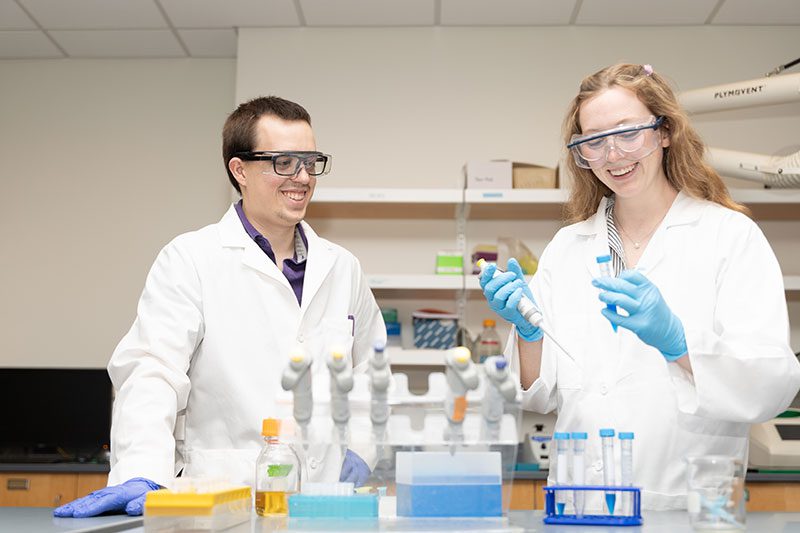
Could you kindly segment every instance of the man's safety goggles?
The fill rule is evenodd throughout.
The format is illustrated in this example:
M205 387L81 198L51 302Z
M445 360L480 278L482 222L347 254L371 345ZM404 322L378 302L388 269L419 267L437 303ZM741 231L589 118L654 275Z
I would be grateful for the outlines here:
M651 116L646 122L630 125L622 125L605 131L584 135L577 134L572 136L567 147L572 153L576 163L579 167L587 169L594 167L601 167L606 163L609 152L612 146L623 158L631 160L639 160L649 155L659 146L660 136L654 132L663 124L664 116L657 117Z
M232 155L246 161L271 161L274 174L285 177L293 177L297 175L302 166L310 176L320 176L330 172L332 156L314 151L288 151L284 152L274 151L251 151L247 152L237 152Z

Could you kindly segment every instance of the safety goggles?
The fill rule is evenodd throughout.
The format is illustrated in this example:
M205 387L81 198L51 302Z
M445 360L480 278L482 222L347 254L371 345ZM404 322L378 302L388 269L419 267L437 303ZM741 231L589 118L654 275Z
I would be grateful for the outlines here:
M321 176L330 172L332 156L314 151L250 151L233 153L234 156L246 161L272 161L272 173L279 176L292 177L296 176L303 167L310 176ZM270 171L266 170L262 173L266 174Z
M585 135L576 134L572 136L567 147L572 153L576 163L579 167L587 169L601 167L606 163L609 152L612 146L623 158L631 160L639 160L649 155L659 146L660 138L655 132L663 124L664 116L657 117L651 116L644 122L636 124L624 124L608 130Z

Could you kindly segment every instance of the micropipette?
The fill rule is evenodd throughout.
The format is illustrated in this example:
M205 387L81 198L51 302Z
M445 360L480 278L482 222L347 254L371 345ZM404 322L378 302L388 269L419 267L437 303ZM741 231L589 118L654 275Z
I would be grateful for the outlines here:
M484 361L483 366L487 379L487 384L484 396L482 400L482 412L484 423L482 440L489 441L494 441L499 439L500 424L504 411L505 402L510 402L516 399L518 383L508 370L506 359L502 356L491 356Z
M600 435L602 444L603 468L604 485L608 487L616 485L615 481L614 438L615 433L614 429L600 429ZM607 491L605 495L605 499L609 514L613 516L616 500L616 493L612 491Z
M293 415L300 428L304 447L308 446L308 425L312 416L313 407L312 386L312 375L310 371L311 359L307 357L303 351L298 348L289 356L289 363L282 374L281 385L284 390L293 392Z
M543 315L531 300L527 296L523 295L517 307L522 315L529 323L538 328L565 354L574 362L576 362L573 356L565 350L543 325ZM482 271L489 263L482 258L478 260L477 265ZM493 277L495 277L505 272L497 267Z
M601 277L613 277L610 269L611 259L611 255L596 256L596 261L598 265ZM607 309L614 313L617 313L617 305L609 303L607 305ZM618 330L618 326L616 324L612 324L613 329L615 332Z
M330 373L331 415L339 434L339 440L343 456L346 452L347 446L347 426L350 416L350 409L348 395L353 387L353 377L352 368L348 359L341 349L333 348L327 362Z
M448 420L448 429L445 434L445 440L451 440L451 453L455 452L455 443L463 440L462 424L465 417L467 405L466 392L477 388L480 380L471 358L470 350L465 347L456 347L447 351L445 355L445 374L448 387L445 399L445 413Z
M383 343L376 343L374 347L373 354L370 360L368 371L370 379L370 389L371 395L370 416L373 427L373 432L378 442L383 440L386 424L389 416L388 397L388 390L391 380L391 372L388 358L385 352Z

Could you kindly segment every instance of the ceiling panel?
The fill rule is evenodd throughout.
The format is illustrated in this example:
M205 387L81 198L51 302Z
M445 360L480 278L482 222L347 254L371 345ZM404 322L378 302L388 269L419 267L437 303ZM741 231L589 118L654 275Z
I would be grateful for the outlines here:
M619 26L642 25L703 25L718 1L715 0L584 0L576 19L575 23L579 25L600 25Z
M0 0L0 30L23 29L37 29L36 25L20 7L12 0Z
M435 22L435 0L300 0L301 8L308 26L432 26Z
M219 28L244 27L298 26L300 22L293 0L221 0L209 1L187 0L159 0L173 25L178 28Z
M186 29L178 30L179 35L189 50L191 57L211 57L234 58L237 54L237 35L235 29Z
M60 58L64 56L58 49L46 36L42 31L0 31L0 59L50 58Z
M186 55L171 30L98 30L90 31L68 30L56 30L49 33L67 53L70 57L85 58L111 57L115 58L132 57L186 57Z
M492 25L500 26L535 25L568 25L575 6L575 0L494 0L490 2L483 0L442 0L441 25L475 26Z
M39 23L45 29L125 29L129 28L150 29L167 28L167 24L153 0L20 0L20 2Z
M759 0L755 2L751 0L726 0L711 22L712 24L747 25L789 25L800 24L800 0ZM798 43L800 43L800 35L798 35Z

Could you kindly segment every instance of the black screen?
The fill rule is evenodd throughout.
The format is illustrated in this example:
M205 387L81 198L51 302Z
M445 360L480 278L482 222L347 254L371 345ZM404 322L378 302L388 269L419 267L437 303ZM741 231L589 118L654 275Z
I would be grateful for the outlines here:
M0 368L0 446L0 452L14 451L27 453L41 451L67 453L72 455L97 453L109 440L112 400L112 386L106 369Z
M776 428L778 432L781 439L787 441L796 440L800 440L800 425L776 424Z

